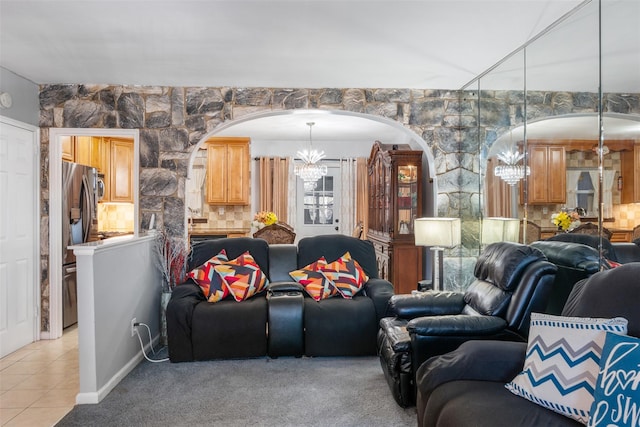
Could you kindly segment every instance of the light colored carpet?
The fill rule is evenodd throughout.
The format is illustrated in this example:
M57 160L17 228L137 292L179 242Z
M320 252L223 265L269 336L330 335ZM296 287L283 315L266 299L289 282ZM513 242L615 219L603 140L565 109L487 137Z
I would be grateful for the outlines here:
M377 357L360 357L356 358L295 358L227 360L173 364L142 362L98 405L77 405L57 426L233 426L413 426L417 424L415 408L402 409L395 403L388 388Z

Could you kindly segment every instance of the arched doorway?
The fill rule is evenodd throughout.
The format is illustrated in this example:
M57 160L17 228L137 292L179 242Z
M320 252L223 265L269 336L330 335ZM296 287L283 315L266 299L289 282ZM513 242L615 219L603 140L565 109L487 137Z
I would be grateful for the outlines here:
M367 157L374 142L378 140L388 143L408 144L414 149L420 149L425 153L423 160L424 215L431 215L437 211L437 182L434 157L431 149L423 138L406 126L396 121L375 115L338 110L295 109L264 112L248 115L238 119L224 122L211 131L205 134L193 148L190 156L187 177L193 180L193 166L199 149L211 136L237 136L250 137L252 141L251 157L275 155L283 157L295 157L302 144L307 144L309 136L309 130L306 124L311 121L316 123L313 130L313 146L323 150L328 158L355 157ZM187 222L188 212L185 204L185 230L188 230Z

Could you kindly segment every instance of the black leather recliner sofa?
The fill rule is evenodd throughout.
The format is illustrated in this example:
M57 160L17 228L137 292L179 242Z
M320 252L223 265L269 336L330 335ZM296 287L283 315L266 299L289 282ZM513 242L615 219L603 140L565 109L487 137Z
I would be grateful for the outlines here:
M288 244L268 245L263 239L235 238L204 241L194 245L188 261L188 270L193 269L225 249L230 260L249 251L270 281L268 290L245 301L237 302L230 297L215 303L207 302L200 287L190 280L176 287L167 308L167 324L169 355L171 362L268 356L359 356L376 354L376 334L380 320L385 314L388 300L393 294L393 286L387 281L379 278L374 248L371 242L341 235L327 235L301 239L298 245ZM350 300L337 296L318 302L307 296L302 287L289 276L289 272L308 265L323 256L330 262L348 252L363 268L369 279L363 290Z
M583 424L535 404L513 394L505 388L505 384L513 379L523 368L527 342L469 341L451 353L431 358L417 370L417 408L418 427L454 426L501 427L522 426L583 426ZM640 263L636 262L599 272L575 285L562 311L562 316L604 318L623 317L628 320L628 335L640 338L640 311L637 306L640 293Z
M383 371L394 398L399 405L404 407L413 405L415 401L415 370L430 357L452 351L465 341L477 339L492 339L526 341L530 312L543 310L546 306L557 269L541 252L533 247L516 243L501 242L489 245L477 260L474 271L475 280L465 292L439 292L429 291L412 295L394 295L389 302L389 311L392 316L382 319L378 336L378 352Z
M531 246L541 251L547 258L552 263L558 268L547 306L543 312L556 315L560 314L575 283L594 274L600 270L600 259L598 251L594 248L583 244L560 241L556 241L545 240L531 243Z
M603 236L602 241L603 257L608 260L623 264L631 262L640 262L640 239L636 239L632 243L626 242L611 242ZM583 244L598 249L600 244L600 237L595 235L580 234L572 233L560 233L546 240L547 241L559 241L577 243Z

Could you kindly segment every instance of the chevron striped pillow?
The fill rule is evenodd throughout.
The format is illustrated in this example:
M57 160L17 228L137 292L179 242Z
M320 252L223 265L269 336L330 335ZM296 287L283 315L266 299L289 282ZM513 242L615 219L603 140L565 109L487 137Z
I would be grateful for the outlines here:
M607 332L626 334L628 321L624 318L602 319L554 316L545 314L532 313L529 337L523 371L505 386L513 393L542 406L576 420L586 425L589 417L589 410L594 399L594 391L599 370L599 364Z

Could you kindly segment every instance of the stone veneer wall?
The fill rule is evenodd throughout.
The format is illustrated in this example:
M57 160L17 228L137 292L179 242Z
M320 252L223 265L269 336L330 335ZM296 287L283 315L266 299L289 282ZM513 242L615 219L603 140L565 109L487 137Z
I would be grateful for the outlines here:
M132 86L75 84L71 85L43 85L40 91L40 114L42 167L41 188L41 280L43 332L48 330L49 294L48 263L48 161L49 127L140 129L140 228L145 229L152 214L156 213L156 224L175 236L184 236L184 189L189 157L202 138L221 124L247 115L279 110L298 109L344 110L384 117L397 121L421 136L433 153L438 181L437 210L439 216L461 217L463 221L463 245L445 259L447 275L445 284L448 289L461 290L468 284L479 249L478 234L482 194L479 177L483 167L479 153L486 153L498 136L523 122L523 91L480 91L480 103L476 91L452 91L397 89L294 89ZM527 115L529 120L571 113L597 112L598 96L591 93L545 92L531 91L527 93ZM605 94L605 111L640 115L640 94Z
M461 154L459 139L460 106L457 91L394 89L299 89L135 86L74 84L70 85L43 85L40 89L40 110L42 172L41 179L41 257L42 331L49 331L48 227L49 127L140 129L140 215L138 219L141 229L147 228L151 215L156 213L156 224L175 236L184 236L185 197L184 192L189 157L202 138L223 123L248 115L279 110L306 109L343 110L379 116L394 120L409 128L424 139L433 153L438 181L438 215L443 216L467 216L473 211L471 193L477 193L478 180L472 169L476 150L473 144ZM461 170L465 170L465 179L460 182Z

